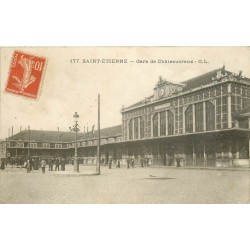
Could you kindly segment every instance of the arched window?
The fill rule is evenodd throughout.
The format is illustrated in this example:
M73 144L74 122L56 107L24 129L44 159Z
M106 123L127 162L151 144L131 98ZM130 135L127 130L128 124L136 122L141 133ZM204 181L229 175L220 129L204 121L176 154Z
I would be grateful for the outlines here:
M153 118L153 137L158 137L158 113L156 113Z
M193 114L192 105L191 105L186 109L185 114L185 129L187 133L189 133L193 132Z
M215 105L209 101L206 101L206 130L214 130L215 128Z
M129 122L129 126L128 124L129 130L129 140L132 140L133 138L133 121L132 118Z
M168 135L173 135L174 133L174 116L173 112L172 112L169 110L167 111L168 115Z
M164 111L162 112L160 112L160 136L165 136L166 134L166 112Z

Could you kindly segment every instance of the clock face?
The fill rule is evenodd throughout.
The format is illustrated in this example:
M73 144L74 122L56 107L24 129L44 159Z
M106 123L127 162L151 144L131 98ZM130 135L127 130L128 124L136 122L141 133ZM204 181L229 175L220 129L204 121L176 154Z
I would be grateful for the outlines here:
M159 89L159 93L158 91L159 97L162 97L164 94L164 88Z

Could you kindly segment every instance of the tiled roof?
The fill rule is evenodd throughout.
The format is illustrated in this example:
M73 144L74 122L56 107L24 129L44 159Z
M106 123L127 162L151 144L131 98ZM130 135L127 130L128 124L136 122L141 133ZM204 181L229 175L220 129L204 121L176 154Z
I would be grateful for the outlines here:
M30 139L31 141L50 142L70 142L74 141L75 135L75 133L73 132L50 131L43 130L30 130ZM111 127L101 129L101 136L104 137L109 137L120 135L122 134L122 127L123 126L120 125ZM17 140L28 141L29 139L29 132L27 129L8 138L8 140ZM97 137L97 132L95 129L94 133L90 132L83 134L85 133L78 133L78 140L87 139Z
M128 107L126 107L126 109L136 107L141 105L146 102L143 100L140 101ZM149 99L153 98L153 95L152 95L149 97L144 99Z
M118 125L116 126L110 127L102 129L101 128L100 134L101 132L101 137L110 137L115 136L122 135L122 125ZM87 133L79 135L78 138L80 140L90 139L97 138L98 136L98 131L96 130L95 129L93 134L92 131L91 131Z
M222 75L226 75L224 74L230 75L233 73L224 69L226 68L224 66L221 68L219 68L209 72L203 74L180 83L185 84L184 88L183 86L183 91L187 91L213 82L212 78L214 78L217 76L217 72L220 71ZM144 102L144 100L141 101L136 103L126 108L125 110L127 109L134 108L138 106L141 106ZM242 79L250 83L250 79L245 77L242 78ZM154 96L151 96L147 99L150 99Z
M215 77L216 77L218 71L222 71L220 72L224 75L225 74L229 75L233 73L224 69L226 68L223 67L218 69L217 69L201 75L188 80L183 82L181 82L187 86L183 87L183 91L185 91L198 87L202 85L206 85L207 84L212 83L212 78Z

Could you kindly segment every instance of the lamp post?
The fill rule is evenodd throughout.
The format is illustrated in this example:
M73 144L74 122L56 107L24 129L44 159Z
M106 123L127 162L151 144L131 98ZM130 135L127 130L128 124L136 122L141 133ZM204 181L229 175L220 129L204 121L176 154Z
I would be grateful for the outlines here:
M75 132L75 147L74 162L74 172L79 172L78 160L77 147L77 132L79 131L79 127L78 122L79 116L76 111L75 114L73 116L74 120L74 124L72 128L71 127L69 128L70 130Z
M17 158L17 152L18 144L18 140L16 138L16 160Z
M28 126L28 159L30 156L30 126Z

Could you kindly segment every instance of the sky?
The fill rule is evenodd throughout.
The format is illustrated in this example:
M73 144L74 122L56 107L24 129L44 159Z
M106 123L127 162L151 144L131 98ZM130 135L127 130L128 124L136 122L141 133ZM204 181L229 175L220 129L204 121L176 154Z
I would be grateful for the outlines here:
M6 139L12 126L14 134L28 127L38 130L52 130L69 131L69 127L73 125L73 114L77 111L79 115L79 123L81 131L88 126L90 131L92 125L97 125L97 96L100 92L101 100L101 128L121 124L121 105L128 106L153 94L153 89L160 75L168 81L177 83L221 67L225 65L227 70L237 73L241 70L245 76L250 77L250 47L244 47L38 47L8 48L0 48L1 63L0 68L1 93L0 106L0 139ZM11 59L15 49L47 58L47 64L44 74L39 98L36 101L5 92L5 87L7 82ZM82 63L83 59L127 59L128 63L124 64L110 63ZM197 63L150 63L151 60L192 60ZM79 59L80 63L70 63L71 59ZM206 61L208 63L198 63L198 60ZM141 62L148 59L148 63Z

